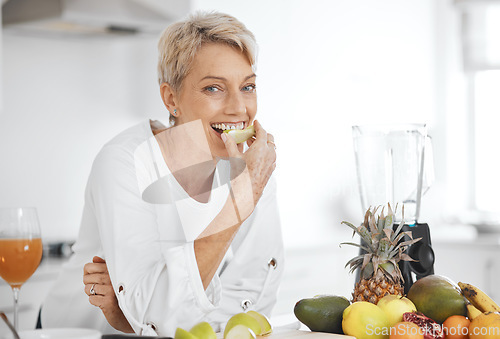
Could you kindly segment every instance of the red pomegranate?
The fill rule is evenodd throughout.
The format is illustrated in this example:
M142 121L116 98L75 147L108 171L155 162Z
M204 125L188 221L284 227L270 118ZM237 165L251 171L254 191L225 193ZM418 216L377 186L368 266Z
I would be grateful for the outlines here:
M444 334L441 327L438 323L419 312L407 312L403 314L403 321L415 323L417 325L422 329L425 339L444 339Z

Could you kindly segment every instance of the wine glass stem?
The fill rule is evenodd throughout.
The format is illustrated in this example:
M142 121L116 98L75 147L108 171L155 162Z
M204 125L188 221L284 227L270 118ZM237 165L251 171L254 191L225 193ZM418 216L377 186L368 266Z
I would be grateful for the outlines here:
M19 330L18 325L18 303L20 287L13 287L12 289L13 293L14 303L14 327L16 330L17 331Z

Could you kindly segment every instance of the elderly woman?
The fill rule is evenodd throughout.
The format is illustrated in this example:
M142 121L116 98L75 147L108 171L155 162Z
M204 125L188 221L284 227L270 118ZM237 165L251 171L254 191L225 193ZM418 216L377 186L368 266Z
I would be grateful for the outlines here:
M250 307L269 316L276 301L277 290L283 269L283 249L273 173L276 159L274 140L255 119L257 108L254 35L240 22L229 15L217 13L199 13L168 27L160 37L158 69L161 97L170 115L170 127L149 120L126 130L104 145L94 161L86 190L82 223L73 256L65 267L42 307L41 322L43 327L93 327L104 333L114 333L112 325L120 330L132 329L136 334L173 336L177 327L189 328L200 321L207 321L217 330L233 315ZM222 131L228 129L242 129L253 123L256 135L244 146ZM86 295L82 290L82 273L85 263L91 261L95 254L104 258L107 264L87 264L84 278Z

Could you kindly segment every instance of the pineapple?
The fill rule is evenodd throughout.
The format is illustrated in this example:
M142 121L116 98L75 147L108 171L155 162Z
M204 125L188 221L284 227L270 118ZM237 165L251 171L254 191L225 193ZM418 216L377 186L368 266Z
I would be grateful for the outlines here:
M421 238L413 239L411 232L401 232L404 224L402 220L394 232L393 225L394 214L389 203L388 205L388 213L384 217L384 207L378 217L375 215L380 206L373 209L369 208L366 213L363 224L357 227L347 221L341 222L353 229L353 237L356 232L360 236L364 243L360 244L349 242L340 243L342 244L352 245L363 249L366 253L358 255L347 262L346 267L350 266L351 273L360 267L360 280L355 286L354 292L352 293L353 301L367 301L377 305L379 300L388 294L397 295L403 295L404 289L404 280L398 265L399 260L410 261L414 261L408 254L404 253L410 245L420 240ZM400 241L406 235L411 239L406 241Z

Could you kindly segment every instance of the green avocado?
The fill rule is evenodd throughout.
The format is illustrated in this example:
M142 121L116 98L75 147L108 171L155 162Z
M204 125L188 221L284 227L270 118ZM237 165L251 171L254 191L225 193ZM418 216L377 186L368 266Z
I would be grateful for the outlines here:
M303 299L297 302L294 308L294 313L298 320L308 327L311 331L343 334L342 327L342 319L343 311L351 304L345 297L329 295L320 295L312 298Z

